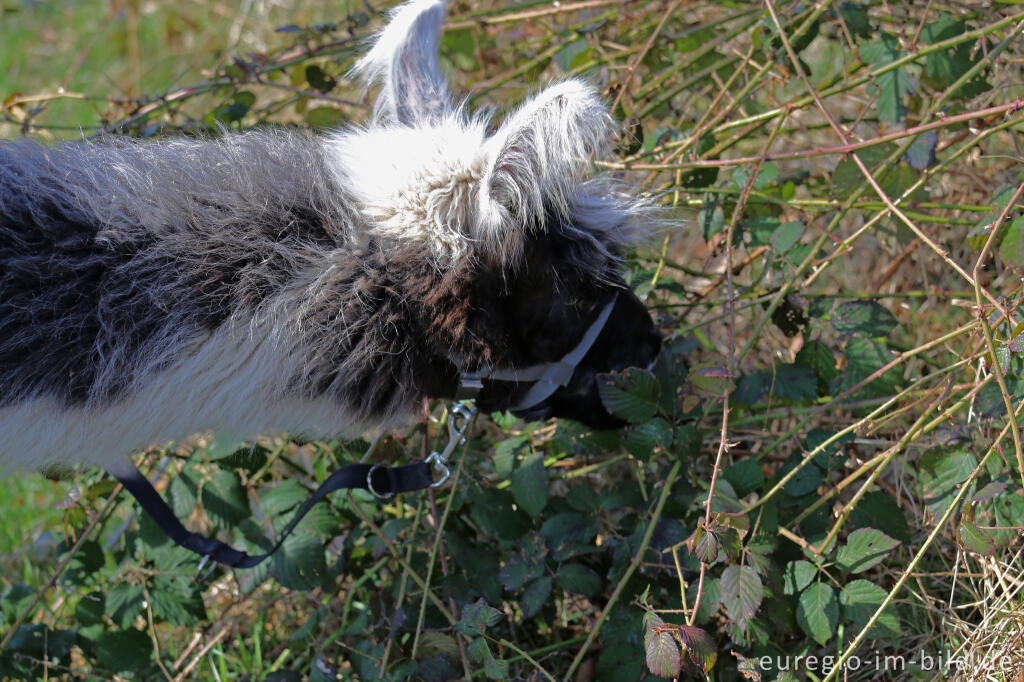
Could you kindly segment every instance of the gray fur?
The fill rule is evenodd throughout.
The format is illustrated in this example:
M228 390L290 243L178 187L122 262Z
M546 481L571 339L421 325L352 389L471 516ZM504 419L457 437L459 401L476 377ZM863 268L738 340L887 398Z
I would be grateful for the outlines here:
M60 389L57 371L93 376L86 402L109 399L144 380L230 317L258 315L261 303L274 300L297 278L312 278L327 267L329 252L352 246L352 210L326 170L321 145L307 133L268 130L208 139L135 143L111 139L47 147L30 141L0 143L0 320L0 357L20 355L29 358L15 366L0 362L4 404ZM52 286L80 291L77 301L40 287L31 292L22 281L45 270L54 272ZM45 338L62 338L67 327L83 329L64 349ZM108 267L95 282L88 281L90 260ZM77 352L77 365L67 370L52 359ZM87 309L81 299L90 288L99 290ZM82 338L90 325L96 328L93 339ZM88 244L71 249L59 248L62 243ZM89 344L89 353L71 346Z
M440 0L415 0L400 7L356 72L382 89L372 123L319 138L293 129L227 133L218 138L130 141L111 138L47 146L31 141L0 142L0 464L36 465L64 457L53 451L67 438L98 443L96 452L80 452L85 461L106 462L132 448L187 436L191 430L224 427L245 438L269 428L322 437L405 421L429 398L452 395L457 371L487 366L523 366L556 358L573 345L594 312L620 283L617 254L653 220L652 209L606 178L592 176L591 158L606 152L610 119L592 86L573 80L550 86L509 115L491 136L487 117L454 108L435 53L444 9ZM568 413L585 399L600 409L592 376L609 368L648 363L659 342L641 302L621 296L610 322L643 326L635 345L598 342L603 354L562 400ZM516 387L494 387L480 399L499 410ZM46 419L49 438L35 439L27 419Z

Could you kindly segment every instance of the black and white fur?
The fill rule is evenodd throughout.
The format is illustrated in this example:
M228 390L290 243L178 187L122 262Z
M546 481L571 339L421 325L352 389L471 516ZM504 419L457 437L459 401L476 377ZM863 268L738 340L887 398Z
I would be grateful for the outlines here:
M27 140L0 142L0 467L7 469L73 462L107 464L132 451L210 429L237 440L272 431L314 437L349 435L410 420L428 397L451 397L459 371L485 365L515 367L552 360L571 348L613 291L619 290L618 254L649 221L649 209L603 177L590 177L591 158L605 151L610 119L594 88L575 79L549 86L498 125L453 103L438 65L437 48L444 7L442 0L415 0L402 5L355 70L367 85L382 86L371 122L321 137L294 130L263 130L198 140L72 142L51 147ZM524 417L570 416L601 427L615 424L601 407L594 382L597 372L650 363L660 342L648 315L635 296L622 292L605 331L568 386ZM485 409L507 408L525 388L512 382L489 382L478 400Z

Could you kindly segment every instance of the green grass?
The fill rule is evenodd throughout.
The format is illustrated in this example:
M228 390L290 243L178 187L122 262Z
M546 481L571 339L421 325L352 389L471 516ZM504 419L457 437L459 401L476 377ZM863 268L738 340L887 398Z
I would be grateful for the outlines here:
M72 0L65 2L37 2L33 0L4 0L0 5L0 102L18 93L27 96L67 96L46 100L42 132L58 138L76 138L80 129L90 133L100 120L115 121L123 107L119 100L132 99L199 82L237 55L259 52L283 42L275 30L288 24L313 25L336 21L350 9L364 6L357 0L297 0L286 6L264 0L244 0L232 2L193 0L124 1Z

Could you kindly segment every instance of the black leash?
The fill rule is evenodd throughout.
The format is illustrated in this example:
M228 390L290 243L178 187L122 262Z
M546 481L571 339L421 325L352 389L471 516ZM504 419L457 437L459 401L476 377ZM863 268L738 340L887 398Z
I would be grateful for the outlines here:
M408 465L393 467L369 464L352 464L332 473L303 504L271 549L263 554L252 555L234 548L219 540L188 531L177 518L169 506L135 465L125 459L107 469L135 498L160 529L178 545L204 557L204 562L210 560L235 568L253 568L275 553L313 506L332 492L342 489L365 489L383 500L397 493L410 492L443 485L450 476L447 459L465 439L465 432L475 410L459 403L449 408L449 442L443 451L432 453L425 461Z
M130 462L123 460L106 469L131 493L154 522L178 545L204 557L203 562L210 560L236 568L250 568L258 565L275 553L311 508L330 493L340 489L365 489L384 500L398 493L409 492L442 485L450 475L447 459L465 439L464 434L475 409L457 403L449 408L449 442L442 452L434 452L423 462L397 467L363 464L350 465L331 474L303 505L268 552L255 556L233 548L219 540L188 531L142 473ZM568 385L578 365L589 351L603 330L617 301L617 291L602 307L575 347L559 360L523 368L499 368L481 367L474 371L460 371L456 400L475 398L482 388L484 380L499 380L533 384L526 395L510 409L526 409L540 403L561 387ZM458 358L450 358L458 368L462 365Z

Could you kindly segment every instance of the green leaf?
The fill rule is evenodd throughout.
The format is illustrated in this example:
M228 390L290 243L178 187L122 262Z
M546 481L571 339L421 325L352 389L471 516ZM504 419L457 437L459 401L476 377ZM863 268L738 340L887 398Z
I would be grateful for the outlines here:
M651 673L660 677L675 678L680 674L681 658L680 649L671 633L662 619L655 614L648 612L645 616L644 645L645 646L646 664Z
M567 512L555 515L546 520L541 527L540 532L552 554L552 558L556 561L561 561L583 552L588 551L593 548L593 541L597 534L598 528L596 521L590 516L572 512Z
M876 76L867 89L869 96L877 97L876 104L880 120L895 123L902 121L906 113L905 98L913 89L909 73L901 67ZM895 37L888 34L882 34L876 40L859 47L859 54L864 61L877 68L902 58L905 54L899 47L899 42Z
M520 603L523 611L523 615L527 618L531 618L538 614L550 595L553 587L553 579L549 576L543 576L533 581L525 588Z
M143 590L141 585L126 583L119 583L110 586L106 600L106 612L113 622L123 628L130 626L138 615L142 613L144 602Z
M736 402L744 405L751 406L757 405L768 394L771 383L771 373L765 369L748 375L743 375L736 383L736 388L732 395L732 399Z
M706 579L704 583L700 602L695 623L699 624L708 622L718 611L721 605L721 589L720 580L716 578L711 580ZM687 588L687 599L691 605L696 598L698 585L696 581L692 581Z
M459 654L459 647L455 638L449 635L440 632L432 631L425 631L421 634L420 641L420 648L424 657L429 657L437 655L443 655L453 658L457 658Z
M974 239L967 240L979 251L987 240L992 227L1016 192L1016 187L1008 184L1003 184L995 192L992 198L986 201L986 205L993 208L976 222L970 231L968 236Z
M961 450L951 451L940 449L936 449L928 451L920 462L922 471L920 477L924 501L931 512L939 516L945 511L959 491L959 486L967 480L977 463L973 455Z
M655 417L650 420L637 425L633 428L627 437L625 444L628 451L641 460L649 460L657 447L667 448L671 446L673 434L671 424L659 417Z
M842 609L843 617L851 621L856 629L861 630L885 599L887 594L884 589L867 580L859 579L848 583L841 588L839 598ZM868 635L875 638L888 637L897 637L902 634L899 619L896 613L894 605L890 604L880 616L870 631Z
M206 617L205 607L201 595L194 585L191 580L182 575L168 574L162 574L155 577L149 592L154 615L174 625L186 627L194 626Z
M591 596L599 594L602 583L600 576L593 570L581 564L569 563L561 566L558 571L557 578L558 583L565 591Z
M717 202L706 203L704 207L698 212L697 221L701 226L704 241L708 241L714 235L722 231L725 227L725 217L724 212Z
M833 441L822 449L811 461L823 471L833 470L841 466L841 462L833 461L836 457L841 457L841 448L855 440L853 434L847 433ZM808 432L805 441L805 452L809 452L818 448L835 436L835 432L820 428L815 428Z
M923 170L933 165L936 161L936 153L938 141L938 134L936 130L929 130L917 137L906 152L905 158L912 168Z
M808 587L801 595L798 602L796 612L797 623L804 632L815 639L822 646L828 643L835 631L838 624L839 614L839 605L834 590L826 584L817 583Z
M792 221L782 224L772 232L770 239L771 244L776 253L782 254L788 252L799 240L805 229L803 223L798 221Z
M983 386L977 395L975 406L978 413L981 417L988 418L1003 417L1006 413L1005 402L999 385L993 381ZM1015 407L1019 402L1015 394L1019 380L1014 375L1007 375L1005 380L1011 395L1011 404Z
M305 119L306 123L311 127L315 129L331 129L340 127L346 123L347 119L343 111L332 107L316 107L306 112Z
M278 483L262 495L259 504L262 511L265 516L272 519L300 504L308 497L309 493L299 482L292 479L287 479Z
M849 340L844 350L847 362L846 371L830 383L830 389L834 395L844 392L873 374L891 361L894 356L884 345L872 339L856 336ZM894 395L904 380L897 368L892 368L874 379L847 399L853 400Z
M741 626L752 618L761 604L764 594L761 580L756 571L751 566L738 566L734 565L726 568L720 579L720 586L721 600L731 619Z
M773 235L781 229L781 223L778 218L771 216L758 216L742 222L741 226L749 236L749 245L753 247L770 245Z
M764 189L775 182L779 174L779 168L774 164L769 162L763 164L759 170L758 174L753 183L753 190L759 191ZM749 176L748 167L738 166L731 175L729 184L731 188L738 190L742 190L747 183Z
M789 562L786 566L783 576L785 594L794 595L799 593L812 582L817 574L817 568L808 561L800 560Z
M598 376L598 388L603 405L613 414L633 424L648 420L656 414L660 395L660 386L653 373L635 368L629 368L620 373L602 374Z
M512 472L510 489L516 505L532 517L537 517L546 504L548 493L548 478L542 455L534 455Z
M499 573L499 580L506 589L512 591L516 590L528 581L540 576L543 572L543 562L537 558L531 556L527 556L522 553L518 553L510 556L502 567Z
M153 655L151 639L144 632L131 628L121 630L105 632L98 637L95 643L96 657L106 668L115 673L134 673L138 674L146 670L150 665Z
M848 28L853 35L862 38L868 37L871 33L871 27L867 11L866 6L853 2L843 2L838 8L838 12ZM834 3L831 7L835 8Z
M1019 267L1024 266L1024 217L1019 217L1012 221L1009 225L999 247L999 254L1003 261L1009 265Z
M1002 495L982 503L984 507L989 507L994 515L994 525L1002 526L1006 529L986 529L986 534L993 538L1000 547L1008 547L1018 540L1018 532L1014 529L1024 525L1024 501L1018 493Z
M876 106L879 118L883 121L895 124L903 121L907 112L905 101L907 95L913 91L912 81L908 72L901 67L876 76L874 83L868 85L867 90L869 96L877 96Z
M241 91L234 94L231 100L218 107L205 117L205 122L211 125L218 122L226 124L235 123L241 121L251 108L255 102L255 96L252 92Z
M696 542L694 544L694 556L703 563L711 564L717 560L720 554L720 545L718 539L714 533L702 529L698 529Z
M484 673L488 679L503 681L510 679L508 667L508 663L494 658L488 647L485 639L481 637L476 637L466 649L472 661L479 665L483 665Z
M720 549L724 551L728 557L735 560L740 556L742 549L742 545L738 529L725 526L713 526L711 532L714 534L718 542Z
M441 51L443 56L448 56L460 71L473 71L478 68L473 29L467 29L445 30L441 42Z
M195 480L186 469L182 471L179 475L172 479L168 486L168 500L176 517L184 520L194 511L198 501L199 488Z
M775 398L792 401L811 401L817 396L818 381L817 376L811 368L796 364L779 364L774 367L774 376L772 388L772 392Z
M472 637L482 635L488 627L495 625L501 618L501 612L489 606L481 597L475 602L467 605L463 608L462 616L455 626L455 630L461 634Z
M590 52L590 48L586 39L581 37L571 41L564 43L562 47L553 55L553 59L563 72L568 72L586 60Z
M230 527L235 526L250 515L248 498L239 476L233 471L220 470L215 474L212 481L203 485L201 496L203 507L215 524L221 527Z
M685 424L676 428L674 431L673 441L677 455L681 458L690 459L698 457L700 454L703 438L700 430L695 424Z
M517 454L530 444L530 433L522 433L498 442L494 447L494 453L492 459L496 473L503 478L510 477L515 464ZM506 425L499 424L503 430L510 428L512 424Z
M705 673L709 673L717 660L717 652L714 641L706 631L695 626L681 625L677 629L678 635L684 646L689 659Z
M974 67L983 56L983 53L974 54L974 43L967 41L938 52L932 52L927 55L925 61L925 74L936 88L946 89ZM937 20L925 26L921 33L922 43L932 45L964 33L968 28L963 21L940 15ZM961 99L971 98L991 88L984 75L979 73L960 87L956 94L956 98Z
M870 528L863 528L852 532L847 539L846 544L838 549L836 557L836 564L838 568L854 573L862 572L880 563L901 543L897 540L876 529Z
M991 481L970 497L969 502L980 502L1000 496L1008 489L1008 485L1002 481Z
M780 304L771 314L772 323L788 338L792 338L802 334L810 321L805 311L804 301L797 295L790 293L785 296ZM813 245L799 245L788 254L787 259L796 256L794 264L802 260L803 256L798 254L806 249L812 249Z
M471 516L482 532L493 537L506 541L514 541L530 530L531 526L528 516L523 512L513 508L513 499L510 492L503 490L485 490L478 488L472 490L469 496Z
M61 578L62 584L80 587L90 585L96 582L96 577L100 569L104 564L104 553L97 542L88 539L79 548L70 561Z
M308 65L305 69L305 77L307 82L313 89L322 93L330 92L337 84L337 80L328 74L319 65Z
M883 491L874 491L866 493L850 515L850 525L854 528L876 528L895 538L905 542L910 540L910 531L905 512L899 506L893 498Z
M798 498L813 492L820 486L824 479L823 470L814 464L813 460L801 468L786 484L783 489L787 495ZM803 453L794 453L781 468L778 473L779 478L783 477L796 468L803 459Z
M853 193L856 188L866 181L854 158L844 158L837 166L832 175L830 190L833 197L842 200L848 199ZM891 165L883 169L882 164L897 151L898 147L893 144L880 144L857 151L857 156L878 182L885 189L894 170Z
M106 596L103 591L94 591L83 595L75 607L74 614L75 620L82 626L88 626L102 623L102 617L105 612L105 602ZM14 606L6 597L3 601L5 607L8 605Z
M296 590L309 590L321 587L329 576L323 540L311 533L304 531L300 528L287 537L279 550L272 557L272 572L282 586Z
M712 185L718 179L719 167L699 167L681 174L680 183L684 188L697 189ZM714 147L717 141L714 135L709 132L704 132L698 139L695 152L696 158L701 158Z
M723 472L723 477L732 484L738 496L742 497L761 487L765 480L764 474L761 468L761 464L756 457L746 457L738 461Z
M826 385L838 375L839 371L836 366L836 359L831 350L823 342L816 340L811 340L804 344L795 357L795 363L813 369L821 382Z
M898 323L894 315L875 301L863 300L856 300L843 303L836 307L831 316L831 322L836 331L842 334L851 334L855 333L870 337L882 337L888 334Z
M985 556L992 556L997 548L995 541L986 533L975 524L963 518L960 523L958 530L958 540L960 544L965 550L974 554Z

